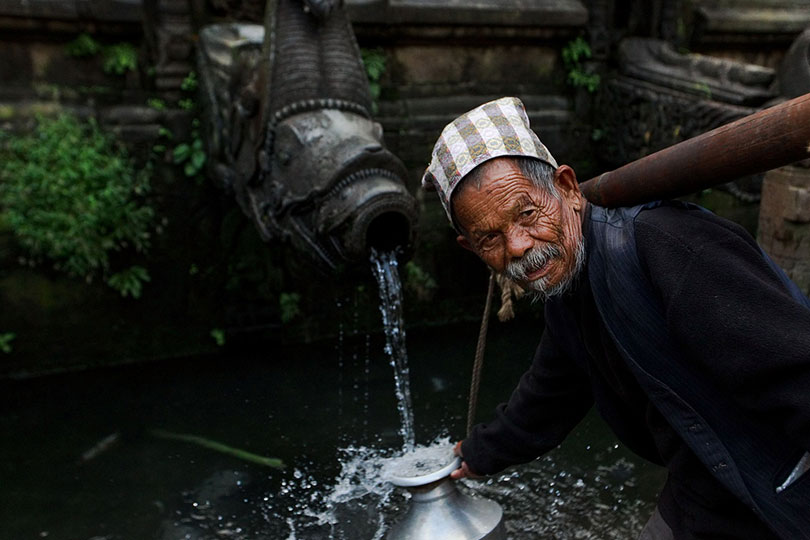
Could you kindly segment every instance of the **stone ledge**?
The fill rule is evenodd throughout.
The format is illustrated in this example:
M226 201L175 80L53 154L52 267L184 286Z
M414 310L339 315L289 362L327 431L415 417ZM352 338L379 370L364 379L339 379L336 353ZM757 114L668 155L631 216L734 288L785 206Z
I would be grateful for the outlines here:
M551 0L540 2L526 0L347 0L347 10L352 21L356 23L384 23L390 25L413 24L442 25L506 26L571 27L581 27L587 23L588 13L584 5L578 0Z
M720 7L702 6L697 8L697 12L704 20L705 30L709 32L740 33L763 33L796 34L800 32L810 24L810 6L784 6L768 8L757 6Z
M15 0L0 0L0 15L17 17L89 21L110 22L142 22L142 9L143 0L29 0L25 1Z
M790 43L800 32L810 25L810 2L805 0L696 0L693 6L693 45L699 44L714 45L727 48L732 44L760 48L766 45L780 47Z

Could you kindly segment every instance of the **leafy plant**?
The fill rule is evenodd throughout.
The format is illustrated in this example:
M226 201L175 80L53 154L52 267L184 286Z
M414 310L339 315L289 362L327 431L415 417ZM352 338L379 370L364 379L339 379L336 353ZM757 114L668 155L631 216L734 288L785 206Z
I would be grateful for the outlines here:
M405 285L406 289L414 293L417 298L421 301L426 301L430 299L438 286L432 276L413 261L409 261L405 266Z
M137 67L137 51L133 45L129 43L120 43L103 48L103 59L102 69L107 74L113 73L118 75L122 75L129 71L134 71Z
M710 86L706 82L700 81L693 84L694 89L705 99L712 99L712 91Z
M139 298L141 294L143 283L151 281L147 270L140 266L132 266L128 268L111 275L107 280L108 285L119 292L123 297L130 296L134 298Z
M592 58L592 52L590 47L586 41L580 36L567 44L562 51L563 63L568 73L567 82L576 88L585 88L589 92L594 93L599 86L601 80L598 74L588 72L583 63L586 60Z
M147 101L147 105L152 108L156 110L164 110L167 108L164 100L157 98L149 98Z
M10 229L24 253L23 262L33 266L49 261L56 270L90 281L99 277L124 296L137 297L149 276L146 270L137 266L113 270L111 255L129 249L144 254L150 246L150 232L153 228L154 210L142 201L150 191L148 169L137 169L125 150L99 128L94 119L84 122L71 115L62 114L56 117L39 117L32 133L16 136L3 133L0 149L0 222Z
M150 432L155 437L172 440L187 442L253 463L278 469L284 469L286 464L280 459L258 455L248 451L230 446L218 441L197 435L181 433L177 433L159 429L155 429Z
M206 160L206 155L202 140L199 135L195 131L191 143L181 143L174 147L173 154L173 160L175 164L182 164L185 175L189 177L196 176L202 169Z
M219 328L215 328L211 330L210 334L213 339L218 346L224 346L225 342L225 332Z
M361 56L364 67L369 83L369 88L373 101L372 105L373 111L376 115L377 109L377 102L381 93L381 86L380 81L386 70L386 57L384 51L379 47L374 49L361 49Z
M287 323L291 321L296 317L301 314L300 307L300 294L296 293L281 293L280 295L279 302L281 314L281 319L283 323Z
M102 56L102 68L105 73L110 74L122 75L129 71L134 71L137 67L137 50L132 44L124 42L112 45L104 46L87 33L82 33L75 39L66 45L66 53L71 56L78 57L89 57L94 56L100 53Z
M83 57L92 56L100 52L102 48L102 45L96 41L93 37L86 33L82 33L74 40L66 45L66 51L68 55L76 57Z
M8 354L12 352L12 347L11 342L16 338L16 334L9 332L0 334L0 352Z
M191 71L184 79L181 84L181 90L190 92L196 90L198 86L198 82L196 74L194 71Z

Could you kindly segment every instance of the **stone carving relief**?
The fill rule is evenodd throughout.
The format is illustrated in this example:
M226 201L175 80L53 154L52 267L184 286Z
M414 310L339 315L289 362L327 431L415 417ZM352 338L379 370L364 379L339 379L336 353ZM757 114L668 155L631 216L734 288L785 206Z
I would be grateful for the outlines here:
M613 165L618 166L753 113L777 97L774 70L754 65L693 54L680 54L664 41L642 38L628 38L619 45L619 75L607 83L600 98L600 116L597 120L597 129L603 130L600 147L600 156ZM734 182L724 187L737 197L747 201L758 200L761 184L761 175Z

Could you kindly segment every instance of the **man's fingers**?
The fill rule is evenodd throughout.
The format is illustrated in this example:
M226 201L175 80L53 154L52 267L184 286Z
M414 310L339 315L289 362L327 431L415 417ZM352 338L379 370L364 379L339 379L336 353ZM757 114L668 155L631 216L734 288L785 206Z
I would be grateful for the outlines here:
M469 473L469 470L465 462L463 462L460 467L452 472L451 473L450 477L456 480L467 477Z
M466 462L462 462L461 466L450 474L450 477L457 480L463 478L479 479L483 477L478 475L469 469L469 467Z

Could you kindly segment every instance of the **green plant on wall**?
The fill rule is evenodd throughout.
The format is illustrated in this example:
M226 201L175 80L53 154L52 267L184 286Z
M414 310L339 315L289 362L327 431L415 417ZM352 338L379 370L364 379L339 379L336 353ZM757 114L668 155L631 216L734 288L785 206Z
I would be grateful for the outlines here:
M92 56L99 53L103 46L87 33L82 33L77 38L66 45L66 51L68 55L76 57L83 57Z
M144 268L140 266L134 265L109 276L106 281L109 286L118 291L124 296L130 296L134 298L139 298L142 291L143 284L150 281L150 277L148 271Z
M0 352L7 354L11 353L13 349L11 342L15 339L16 335L10 332L0 333Z
M196 90L198 86L198 82L196 72L191 71L184 79L181 83L181 90L188 92L192 92Z
M563 62L567 73L567 82L576 88L583 88L592 93L596 91L601 81L598 74L588 72L583 62L593 56L590 47L586 41L580 36L570 42L563 48L562 53Z
M76 57L90 57L101 53L102 61L102 70L108 74L122 75L129 71L137 70L137 49L131 44L125 42L104 46L87 33L83 33L66 45L65 50L68 55Z
M372 113L376 114L378 106L377 103L381 94L381 79L386 69L386 57L384 51L378 47L374 49L361 49L361 56L364 67L369 83L369 90L373 100L372 105Z
M226 339L224 330L219 328L215 328L210 331L210 335L217 345L221 347L225 345Z
M172 153L174 164L182 165L184 173L187 177L196 177L201 173L206 161L206 153L202 139L199 133L199 120L195 118L192 123L191 141L181 143L175 146Z
M112 74L122 75L129 71L134 71L137 67L137 51L133 45L128 43L120 43L103 48L102 52L103 60L102 68L105 73Z
M300 305L301 296L297 293L288 293L282 292L279 297L280 317L282 322L287 323L291 321L301 314Z
M173 163L182 166L184 173L187 177L196 177L199 181L203 180L201 174L207 159L205 148L200 132L200 121L197 116L199 112L195 100L191 97L185 97L178 100L177 104L181 109L191 112L194 116L191 121L191 128L190 139L173 146L171 154ZM184 92L191 93L195 92L198 86L196 74L193 70L184 79L181 84L181 88Z
M82 121L73 115L61 114L56 117L38 117L35 130L28 134L14 135L0 131L0 226L12 232L23 253L22 262L32 266L48 263L57 270L89 282L100 278L123 296L140 297L143 283L149 280L148 270L136 265L128 266L111 260L124 261L126 252L146 253L150 245L150 233L154 228L154 210L143 201L150 191L148 168L137 169L125 150L99 128L94 120Z
M438 288L438 286L434 278L413 261L409 261L405 266L405 285L406 289L415 295L418 300L423 301L429 301Z

